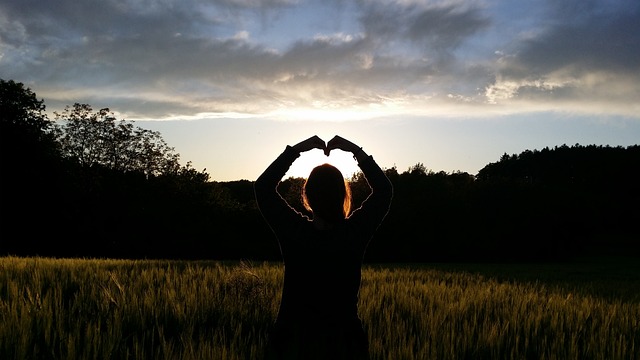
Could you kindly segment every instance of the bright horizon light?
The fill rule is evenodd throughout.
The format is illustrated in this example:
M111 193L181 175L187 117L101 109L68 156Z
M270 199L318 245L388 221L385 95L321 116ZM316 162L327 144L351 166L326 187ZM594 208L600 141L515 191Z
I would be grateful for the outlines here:
M328 163L336 167L341 171L343 176L347 179L351 178L354 173L360 171L356 161L351 154L340 150L333 150L328 157L324 155L322 151L318 149L315 149L301 154L299 158L294 162L284 178L295 177L307 178L311 171L317 166Z

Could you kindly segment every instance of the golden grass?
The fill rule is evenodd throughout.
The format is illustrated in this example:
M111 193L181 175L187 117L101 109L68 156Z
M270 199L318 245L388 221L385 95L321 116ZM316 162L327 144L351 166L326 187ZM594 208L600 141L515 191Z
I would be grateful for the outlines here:
M260 359L279 304L283 273L282 264L196 261L61 259L0 257L0 359ZM640 359L640 302L633 298L608 298L597 294L538 282L504 280L471 272L426 265L364 267L360 301L360 315L369 334L372 359Z

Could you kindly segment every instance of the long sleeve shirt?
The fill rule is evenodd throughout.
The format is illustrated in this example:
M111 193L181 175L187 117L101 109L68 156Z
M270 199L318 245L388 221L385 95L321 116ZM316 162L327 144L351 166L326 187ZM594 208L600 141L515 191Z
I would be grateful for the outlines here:
M258 207L278 240L285 267L284 283L281 303L276 323L285 323L291 321L300 321L300 317L323 321L340 321L340 319L357 318L357 306L361 275L362 260L368 244L389 210L393 192L391 183L370 155L358 164L372 190L369 196L358 209L354 210L348 218L328 229L320 230L315 227L312 220L290 207L277 191L279 182L300 154L289 146L264 172L256 181L254 187Z

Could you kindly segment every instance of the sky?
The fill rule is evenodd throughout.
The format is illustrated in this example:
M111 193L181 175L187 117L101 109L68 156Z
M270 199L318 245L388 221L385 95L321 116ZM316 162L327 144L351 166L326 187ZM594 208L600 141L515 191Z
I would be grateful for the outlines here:
M630 146L640 143L640 2L636 0L439 0L71 0L0 0L0 78L21 82L43 100L51 114L75 103L90 104L94 109L109 108L120 119L134 121L136 126L160 132L164 140L180 154L180 162L207 172L213 181L254 180L286 147L316 134L327 141L337 134L353 141L374 157L380 166L404 171L419 163L434 171L476 173L487 164L498 161L501 155L564 145ZM324 162L335 163L347 177L358 169L351 155L335 149L328 159L317 149L301 155L285 176L307 176L312 167Z

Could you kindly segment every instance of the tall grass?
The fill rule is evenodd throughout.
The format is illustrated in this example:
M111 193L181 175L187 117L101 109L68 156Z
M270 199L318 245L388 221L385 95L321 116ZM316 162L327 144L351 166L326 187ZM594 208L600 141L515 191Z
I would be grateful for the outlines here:
M447 272L432 269L393 268L368 271L361 292L361 314L368 327L372 352L377 359L640 359L640 303L606 299L595 296L571 293L559 288L548 287L542 283L521 283L498 280L467 272Z
M213 262L55 259L0 257L0 359L259 359L280 301L283 272L281 264L260 264ZM541 282L501 279L469 271L464 272L436 266L372 266L364 268L360 305L360 315L369 335L372 359L640 359L640 303L637 288L631 296L605 297L596 292L601 280L591 282L588 291ZM631 277L622 287L637 285Z
M245 359L258 357L265 342L266 331L274 316L277 287L266 283L263 278L275 283L280 276L276 267L260 266L260 278L249 274L247 270L218 263L199 263L156 261L96 260L69 260L4 258L0 262L0 359Z

